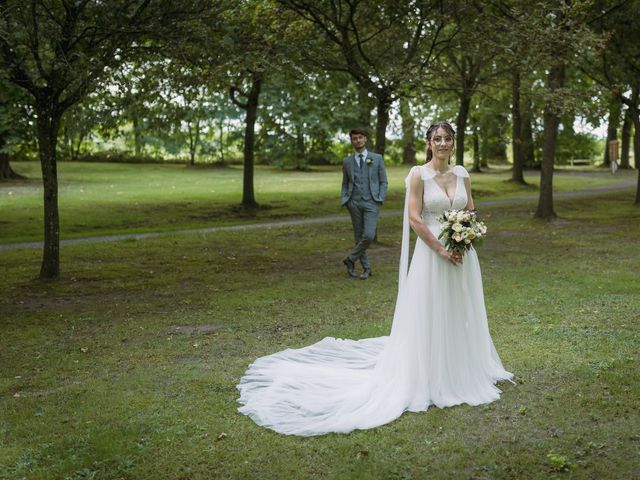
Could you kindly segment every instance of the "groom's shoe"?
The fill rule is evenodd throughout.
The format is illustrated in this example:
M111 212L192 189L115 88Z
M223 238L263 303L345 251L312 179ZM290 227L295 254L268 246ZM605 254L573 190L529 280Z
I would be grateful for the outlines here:
M348 274L352 277L357 277L357 275L355 271L355 265L353 261L348 257L345 257L342 262L346 265Z
M362 280L365 280L371 276L372 274L371 269L369 268L365 268L361 275L358 277Z

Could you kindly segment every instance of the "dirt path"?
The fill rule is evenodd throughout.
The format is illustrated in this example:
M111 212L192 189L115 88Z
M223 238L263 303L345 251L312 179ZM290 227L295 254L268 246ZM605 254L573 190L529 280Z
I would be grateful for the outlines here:
M183 230L172 230L142 233L123 234L61 240L60 246L101 242L117 241L134 239L139 240L171 235L181 235L211 233L226 231L265 228L273 228L296 225L308 225L331 222L345 222L350 221L350 217L344 214L324 217L298 218L283 221L236 225L211 227ZM554 200L581 198L600 194L606 191L619 191L634 188L636 184L636 179L628 179L618 183L569 192L554 193ZM538 199L538 193L516 198L481 201L476 202L479 208L527 203ZM42 241L37 242L30 242L7 244L0 244L0 251L23 249L40 249L44 246ZM402 215L401 210L381 211L380 217L390 217Z

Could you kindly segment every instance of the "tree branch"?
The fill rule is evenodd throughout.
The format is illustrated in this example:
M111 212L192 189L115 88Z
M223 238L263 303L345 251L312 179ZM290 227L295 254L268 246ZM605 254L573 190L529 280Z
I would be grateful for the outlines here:
M248 95L235 86L231 86L229 91L232 102L241 108L246 110L248 107L248 102L243 102L245 103L240 102L236 97L237 92L238 93L246 97L248 97Z
M41 61L39 50L40 47L39 42L39 31L38 27L37 16L36 1L32 0L31 5L32 26L33 30L33 44L31 47L31 51L35 61L36 66L41 77L47 79L48 77L45 71Z

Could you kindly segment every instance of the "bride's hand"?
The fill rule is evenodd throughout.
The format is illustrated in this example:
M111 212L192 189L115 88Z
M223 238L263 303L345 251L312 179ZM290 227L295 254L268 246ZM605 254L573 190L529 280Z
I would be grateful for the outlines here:
M455 252L449 251L445 248L442 248L439 252L440 255L446 260L450 263L454 265L462 264L462 256L459 252Z

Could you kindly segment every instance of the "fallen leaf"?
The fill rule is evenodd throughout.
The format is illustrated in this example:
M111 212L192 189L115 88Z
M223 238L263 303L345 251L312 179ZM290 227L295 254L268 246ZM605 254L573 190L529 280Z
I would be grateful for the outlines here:
M227 437L227 434L225 432L221 432L217 437L218 442L219 441L222 440Z
M82 353L87 353L89 349L87 348L89 347L81 347L80 350Z
M361 458L368 456L369 452L365 450L361 450L356 453L356 458L360 459Z

